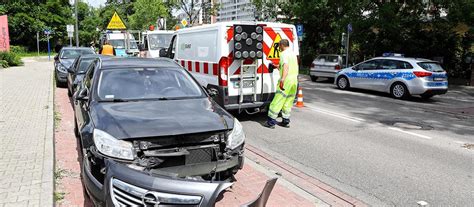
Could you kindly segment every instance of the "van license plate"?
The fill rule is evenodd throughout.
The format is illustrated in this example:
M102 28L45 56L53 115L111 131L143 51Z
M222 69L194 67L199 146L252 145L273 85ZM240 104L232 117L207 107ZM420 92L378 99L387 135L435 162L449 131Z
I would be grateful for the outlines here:
M244 80L243 83L244 88L249 88L254 87L254 81L250 80Z
M436 77L432 80L437 81L444 81L445 79L440 77Z

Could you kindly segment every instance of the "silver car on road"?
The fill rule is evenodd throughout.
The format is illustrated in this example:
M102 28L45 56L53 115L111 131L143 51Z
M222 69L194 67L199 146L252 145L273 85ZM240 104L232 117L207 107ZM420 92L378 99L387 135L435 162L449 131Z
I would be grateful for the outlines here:
M428 99L435 95L444 94L448 91L448 84L447 75L445 71L438 62L426 59L398 57L378 57L366 61L340 71L336 74L335 83L339 89L357 88L377 91L390 93L395 98L399 99L406 98L412 95L420 95L423 99Z

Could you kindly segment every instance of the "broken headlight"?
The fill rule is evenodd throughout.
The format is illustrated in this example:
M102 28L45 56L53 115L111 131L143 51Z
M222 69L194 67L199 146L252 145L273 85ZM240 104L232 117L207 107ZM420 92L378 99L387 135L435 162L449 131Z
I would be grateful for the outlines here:
M134 156L133 157L132 143L120 140L119 140L115 138L109 134L103 131L96 129L94 129L93 135L93 139L96 147L99 152L105 155L116 158L127 160L133 160Z
M228 133L228 137L226 145L227 145L227 148L232 149L232 150L243 144L243 143L245 140L245 134L243 130L243 128L241 124L238 120L234 118L234 128Z

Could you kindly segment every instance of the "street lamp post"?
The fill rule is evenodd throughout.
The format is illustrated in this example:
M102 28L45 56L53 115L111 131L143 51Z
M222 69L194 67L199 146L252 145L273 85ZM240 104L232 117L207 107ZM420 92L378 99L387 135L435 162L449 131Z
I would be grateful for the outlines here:
M80 0L74 0L75 4L75 24L76 40L76 47L79 47L79 39L78 32L79 34L78 21L78 1Z

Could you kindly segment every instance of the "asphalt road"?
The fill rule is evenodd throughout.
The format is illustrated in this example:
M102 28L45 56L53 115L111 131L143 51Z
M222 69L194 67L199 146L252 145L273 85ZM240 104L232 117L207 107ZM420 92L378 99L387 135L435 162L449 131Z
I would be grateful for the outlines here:
M290 129L279 127L270 130L262 126L266 118L265 114L256 115L237 115L244 125L247 138L247 143L259 148L349 195L375 206L417 206L417 202L424 201L431 206L474 206L474 97L472 88L451 88L447 95L433 97L432 100L425 101L419 98L413 98L409 100L396 100L385 94L358 90L346 91L337 90L331 82L325 81L315 83L303 77L300 83L304 90L305 108L294 108L292 115Z

